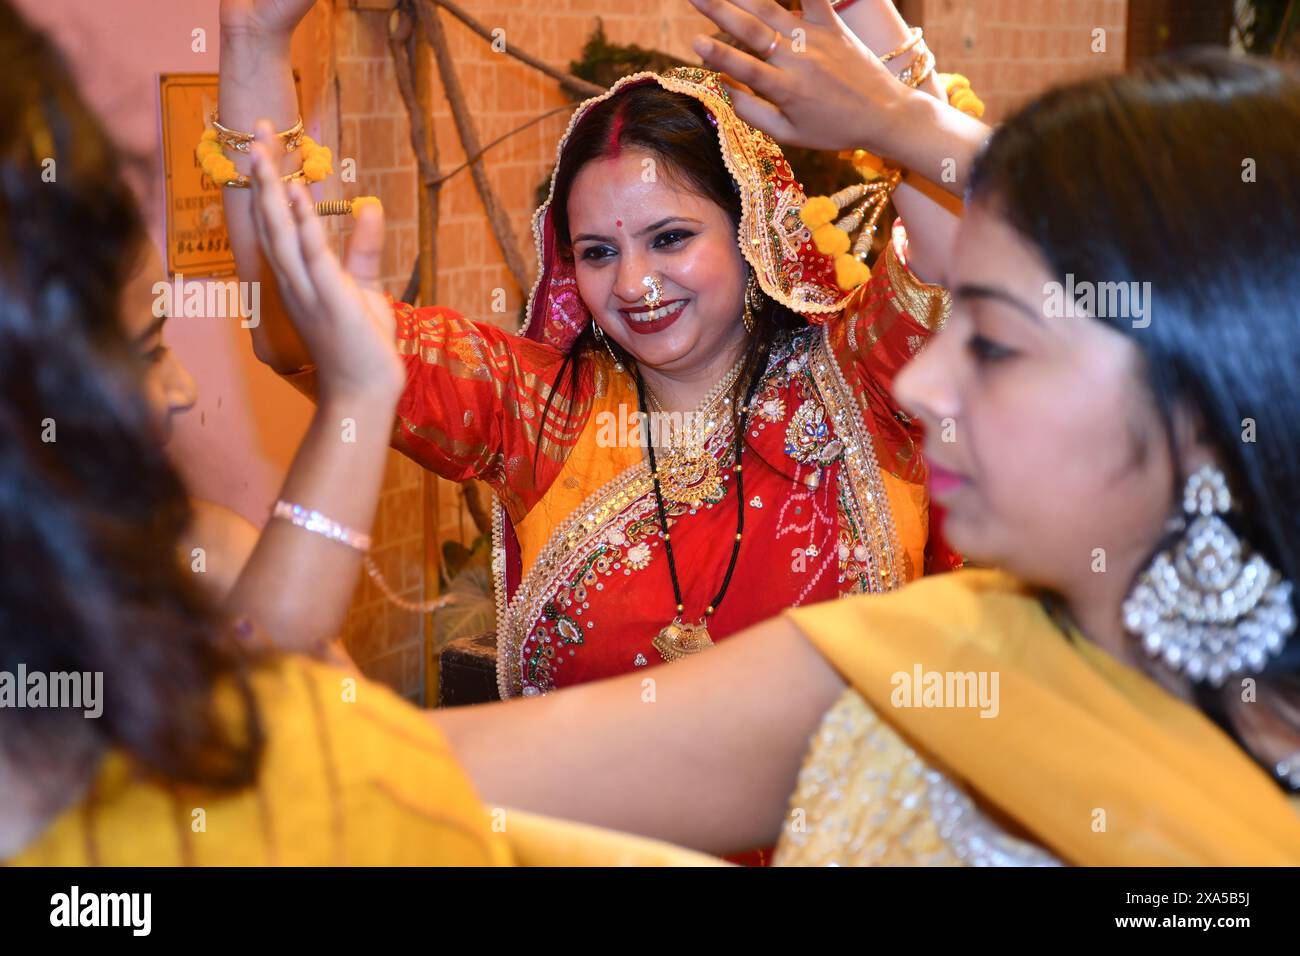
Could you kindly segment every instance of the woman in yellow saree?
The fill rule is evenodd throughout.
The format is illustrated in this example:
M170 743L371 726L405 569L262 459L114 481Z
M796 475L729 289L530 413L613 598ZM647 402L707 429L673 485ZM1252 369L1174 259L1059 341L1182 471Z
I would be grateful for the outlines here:
M132 306L131 281L148 238L113 144L83 101L51 42L28 25L8 0L0 0L0 158L0 368L0 725L0 864L49 866L302 865L717 864L717 860L647 840L482 805L442 735L411 705L359 674L269 648L286 618L301 627L285 573L349 582L312 595L313 627L335 634L359 571L360 553L288 520L271 520L223 604L177 550L190 525L191 501L158 442L157 366L140 355L138 330L123 314ZM335 293L298 320L328 393L288 473L284 493L361 528L372 522L392 415L404 376L390 339L371 319L390 310L382 296L363 299L374 272L342 273L313 214L311 269ZM343 415L359 422L359 442L340 444L334 424ZM57 424L55 440L41 441L42 422ZM59 165L57 181L40 175L51 159ZM357 229L382 231L381 218L367 218ZM274 199L288 218L282 191Z
M1207 55L1049 92L998 129L978 161L948 278L955 307L949 325L896 379L898 401L925 424L931 493L948 509L946 530L956 548L987 567L924 579L891 594L795 609L706 654L657 673L564 691L548 698L434 715L486 797L651 835L715 853L779 840L775 861L788 864L1300 864L1300 704L1292 582L1300 575L1300 414L1294 372L1300 334L1300 197L1295 188L1292 131L1300 127L1300 77L1279 65ZM898 139L917 169L954 155L965 173L976 150L922 105L900 104L918 132ZM807 118L799 82L831 61L813 55L784 82L785 116ZM836 63L848 88L871 85L875 63ZM806 85L808 99L834 88L823 81ZM867 128L842 132L871 146Z

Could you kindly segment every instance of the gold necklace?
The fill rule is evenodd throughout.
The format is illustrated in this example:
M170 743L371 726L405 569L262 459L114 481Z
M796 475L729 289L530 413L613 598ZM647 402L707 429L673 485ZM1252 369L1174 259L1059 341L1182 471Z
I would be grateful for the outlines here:
M719 405L729 406L731 402L730 391L745 364L743 355L705 397L695 410L686 413L682 432L687 438L681 445L677 441L678 433L667 412L647 387L647 404L668 423L669 436L667 450L662 454L658 469L662 495L666 500L698 507L705 501L718 498L722 489L722 481L717 460L706 448L707 441L720 424L717 414ZM651 429L650 441L652 446L658 429Z

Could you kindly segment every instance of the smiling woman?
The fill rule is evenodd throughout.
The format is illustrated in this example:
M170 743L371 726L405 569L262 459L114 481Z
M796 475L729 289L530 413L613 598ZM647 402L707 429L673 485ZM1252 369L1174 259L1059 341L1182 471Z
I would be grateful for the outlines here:
M890 591L930 569L955 564L951 553L928 554L928 502L917 432L890 397L891 376L945 321L947 297L908 271L901 228L867 283L848 293L837 284L834 258L818 251L798 213L806 198L778 144L737 117L720 74L695 67L629 76L579 107L560 143L550 194L533 218L539 273L529 296L525 326L517 336L442 307L393 306L407 380L397 411L396 447L449 480L483 479L496 491L495 554L499 694L533 695L678 659L788 608L846 594ZM241 280L263 275L264 320L252 332L259 355L310 393L313 374L285 333L237 196L226 199ZM640 412L693 423L655 444L608 440L610 421L625 422ZM266 106L266 83L246 92L223 65L222 118L251 125L250 105Z
M549 198L533 218L540 267L522 339L463 319L447 310L399 308L399 341L408 358L408 385L399 410L400 448L449 478L485 477L498 490L498 682L501 696L531 695L676 659L787 608L847 593L888 591L922 573L926 563L927 505L915 434L887 395L891 374L944 320L944 293L912 278L892 245L869 284L848 296L835 285L832 260L816 251L798 213L803 193L775 142L737 119L717 73L681 67L663 75L633 75L579 108L562 142ZM600 440L611 411L622 422L634 411L701 422L658 447Z
M161 326L138 299L142 221L111 140L86 105L51 42L0 1L0 141L0 568L0 866L340 865L663 864L714 863L671 848L509 811L511 837L495 831L442 737L417 709L353 672L268 650L278 619L332 638L360 568L360 554L339 539L292 520L272 520L222 606L175 555L192 518L182 481L164 455L158 427L190 387L182 368L157 362ZM286 475L285 493L365 527L372 521L402 369L390 335L379 331L392 312L381 296L366 300L360 290L374 275L342 270L314 213L301 203L285 244L327 292L295 327L318 365L327 397ZM51 898L54 925L103 925L127 914L127 895L76 894ZM287 198L267 159L258 166L260 211L277 231L288 223ZM293 575L350 582L296 606ZM360 423L356 442L340 443L334 423L346 416ZM358 235L382 233L382 214L374 209L358 220ZM365 394L349 391L348 374L367 372ZM47 157L58 162L58 180L43 181L40 167Z

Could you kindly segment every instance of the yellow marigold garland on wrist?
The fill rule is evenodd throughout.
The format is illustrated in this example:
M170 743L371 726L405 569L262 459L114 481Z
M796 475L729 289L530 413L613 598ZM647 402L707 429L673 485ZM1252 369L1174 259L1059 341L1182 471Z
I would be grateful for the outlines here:
M216 131L209 128L203 132L196 150L196 156L204 173L215 185L246 189L250 183L249 178L239 175L233 161L225 155ZM320 145L310 137L303 135L301 145L302 165L299 170L282 177L287 182L296 179L303 179L310 183L322 181L333 173L332 152L329 148Z
M974 93L968 78L961 74L939 74L939 80L944 87L951 106L978 119L983 117L985 110L985 106L982 100Z
M239 176L232 160L225 156L215 130L209 128L204 130L196 150L196 156L205 175L215 184L219 185L235 179Z
M225 155L218 131L209 128L204 131L196 148L196 156L204 173L215 185L246 189L250 184L248 177L241 176L232 160ZM300 169L283 177L286 182L299 179L312 183L322 181L333 173L331 149L318 145L311 137L301 135L302 165ZM327 200L315 204L319 215L337 215L350 214L354 218L359 218L361 210L371 204L383 209L381 201L376 196L360 196L350 200Z
M850 161L864 182L848 187L831 196L811 196L800 209L800 220L810 229L815 247L824 254L834 257L837 283L843 290L850 291L868 280L871 272L865 261L875 227L893 190L901 180L903 171L888 165L883 159L860 149L841 153L840 158ZM984 116L984 104L971 88L970 81L962 74L938 74L951 106L976 118ZM851 234L862 226L865 219L866 224L855 241Z

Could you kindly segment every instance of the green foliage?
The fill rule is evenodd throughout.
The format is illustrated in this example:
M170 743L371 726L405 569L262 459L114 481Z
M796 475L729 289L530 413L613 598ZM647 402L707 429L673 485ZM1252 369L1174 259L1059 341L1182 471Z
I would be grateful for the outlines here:
M572 61L569 68L572 74L602 87L608 87L622 77L634 73L647 71L662 72L677 66L689 65L684 61L669 54L643 48L636 44L622 45L610 43L605 33L602 20L597 18L595 29L584 46L580 60Z

